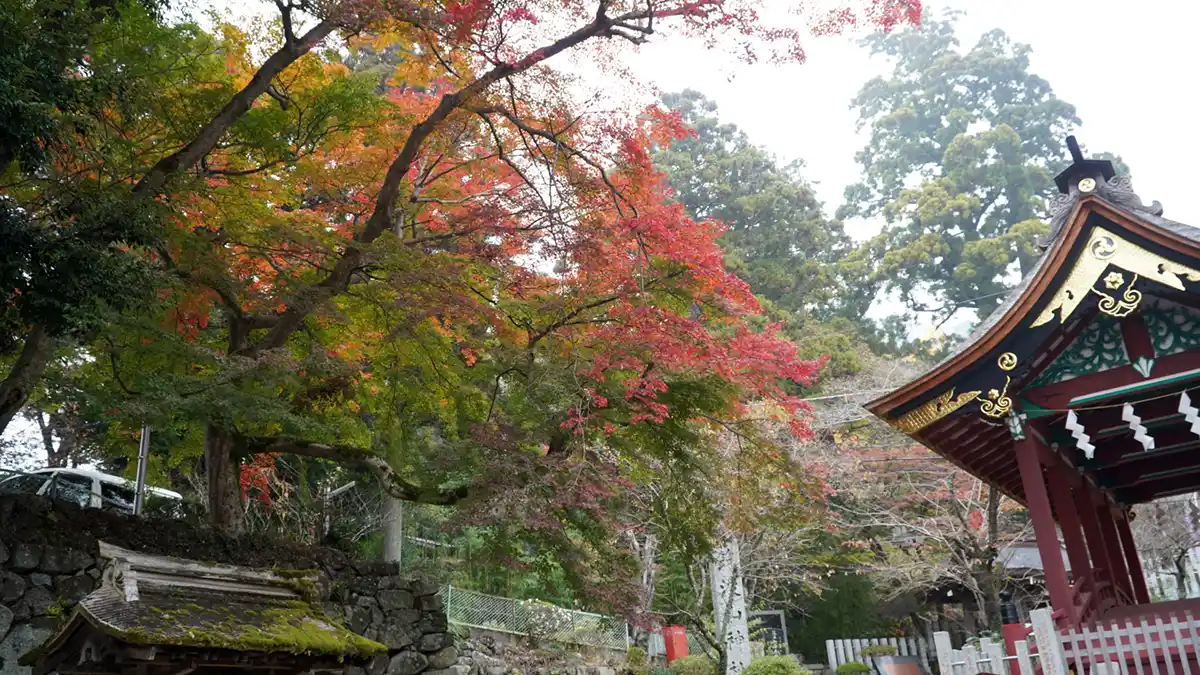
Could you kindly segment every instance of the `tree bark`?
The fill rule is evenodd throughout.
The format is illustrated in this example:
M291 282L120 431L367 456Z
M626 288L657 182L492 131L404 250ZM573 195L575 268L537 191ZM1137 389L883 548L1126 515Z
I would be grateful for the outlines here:
M1176 579L1176 599L1183 599L1189 597L1187 561L1187 550L1181 552L1174 558L1174 575Z
M214 424L208 424L205 429L204 451L210 524L218 531L229 536L240 536L244 531L244 525L239 476L239 443L236 435Z
M996 558L999 534L999 516L1000 492L993 486L989 486L987 497L987 546L985 550L986 563L980 583L980 587L984 594L984 604L982 608L984 613L984 620L989 629L999 630L1002 623L1000 608L1000 593L1001 579L997 578L996 567Z
M646 534L644 539L639 539L636 533L629 533L632 547L637 557L639 570L639 580L643 595L639 608L643 615L643 621L651 614L656 590L656 578L658 547L657 536L653 534ZM633 629L633 641L635 645L647 649L651 632L640 621Z
M54 349L54 341L43 325L34 326L27 336L21 352L6 378L0 384L0 435L4 432L7 426L26 403L32 389L41 378L53 355Z

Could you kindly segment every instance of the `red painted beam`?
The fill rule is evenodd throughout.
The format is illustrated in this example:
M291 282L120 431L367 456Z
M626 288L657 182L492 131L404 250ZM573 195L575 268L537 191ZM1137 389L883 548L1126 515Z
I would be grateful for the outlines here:
M1135 596L1133 591L1132 580L1126 565L1125 558L1118 533L1112 507L1108 500L1100 495L1093 493L1093 499L1098 497L1096 507L1097 517L1104 541L1106 558L1113 573L1113 583L1123 593L1125 598L1132 600Z
M1168 475L1200 473L1200 438L1190 434L1186 436L1180 435L1184 442L1163 446L1152 451L1139 450L1123 457L1117 461L1094 470L1093 474L1103 487L1113 489L1132 487Z
M1107 550L1102 530L1100 526L1095 505L1096 498L1093 493L1096 489L1092 484L1084 480L1079 476L1075 476L1073 482L1073 495L1076 506L1076 512L1081 516L1081 525L1084 533L1090 556L1094 578L1098 581L1114 583L1113 572L1107 556Z
M1143 478L1139 483L1127 487L1115 488L1114 492L1123 504L1135 504L1148 502L1160 498L1197 491L1197 487L1200 483L1200 469L1193 468L1176 473L1153 478Z
M1118 535L1120 539L1132 580L1134 595L1138 604L1149 604L1151 601L1146 582L1142 565L1136 549L1136 544L1131 531L1127 512L1119 511L1116 524Z
M1124 317L1120 321L1120 328L1128 357L1131 363L1135 363L1140 356L1148 359L1154 359L1155 355L1150 335L1144 323L1141 312Z

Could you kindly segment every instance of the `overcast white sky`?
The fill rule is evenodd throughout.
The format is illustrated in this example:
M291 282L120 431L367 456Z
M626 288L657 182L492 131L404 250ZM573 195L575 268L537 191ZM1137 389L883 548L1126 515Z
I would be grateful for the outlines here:
M1000 27L1015 40L1032 45L1032 70L1049 81L1059 97L1075 105L1083 123L1077 135L1088 150L1120 153L1132 169L1139 194L1147 200L1159 199L1172 219L1200 223L1200 204L1188 203L1194 179L1183 167L1184 159L1200 154L1200 140L1189 112L1197 102L1195 25L1200 17L1200 4L1176 0L1066 2L1061 0L956 0L926 2L927 8L953 7L967 11L960 23L960 40L967 48L985 31ZM857 179L859 170L852 157L866 142L855 134L855 117L847 105L864 81L887 70L883 59L869 59L864 51L843 37L811 41L807 64L778 67L764 64L730 67L719 55L666 42L648 47L636 68L668 92L688 87L700 90L719 104L722 117L741 126L756 141L785 159L803 158L809 167L806 173L830 211L840 203L843 188Z
M931 0L925 4L935 10L949 6L968 12L960 22L960 40L967 48L985 31L1000 27L1017 41L1032 45L1032 71L1049 80L1058 96L1074 104L1083 123L1077 134L1088 150L1118 152L1133 169L1136 187L1144 200L1161 200L1170 218L1200 225L1200 201L1191 201L1196 180L1185 162L1200 157L1200 136L1193 127L1197 102L1195 26L1200 22L1200 5L1189 0L1164 0L1067 2L1062 0ZM648 45L630 62L635 72L667 92L693 87L718 103L723 118L742 127L756 141L786 161L799 158L807 163L806 177L812 181L830 213L840 204L843 188L857 179L859 170L852 157L866 142L858 136L848 103L865 80L886 70L883 60L872 60L848 38L838 37L810 41L807 64L783 66L731 64L726 57L673 39ZM218 0L214 4L239 11L268 9L271 4ZM871 233L861 225L850 232L860 237ZM790 7L795 0L779 0Z

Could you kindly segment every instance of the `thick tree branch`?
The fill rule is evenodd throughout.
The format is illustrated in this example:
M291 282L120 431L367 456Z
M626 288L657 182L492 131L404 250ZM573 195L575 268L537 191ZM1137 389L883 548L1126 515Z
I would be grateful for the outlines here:
M454 505L470 496L471 486L465 486L449 490L420 487L399 476L387 461L365 449L349 446L324 444L279 438L259 438L247 437L243 447L250 454L281 453L331 460L343 465L365 469L374 474L382 486L391 496L401 500L432 505Z
M197 134L189 143L179 150L159 160L133 188L135 196L150 196L158 193L172 175L195 165L205 156L212 151L220 139L245 112L249 110L254 101L269 89L274 78L325 38L334 30L335 24L328 19L320 22L298 39L288 41L265 61L248 84L231 99Z
M422 146L429 137L454 111L463 107L494 84L606 32L614 20L605 16L603 2L595 19L575 31L513 63L501 63L462 89L443 95L435 109L413 128L399 153L388 168L375 202L374 209L365 226L347 246L336 266L324 279L301 292L289 305L276 324L250 351L254 352L278 348L295 332L310 313L323 303L347 288L354 273L363 263L367 247L383 234L391 230L401 185L412 167ZM629 20L627 15L616 20Z

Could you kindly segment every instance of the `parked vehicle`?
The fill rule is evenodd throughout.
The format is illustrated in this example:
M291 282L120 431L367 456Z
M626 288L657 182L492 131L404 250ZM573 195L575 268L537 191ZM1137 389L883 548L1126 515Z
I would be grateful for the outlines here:
M62 468L47 468L24 472L12 472L0 481L0 494L24 493L41 495L87 507L133 514L136 484L121 477L90 470ZM182 495L173 491L146 485L145 490L146 512L168 515L178 512L182 502Z

